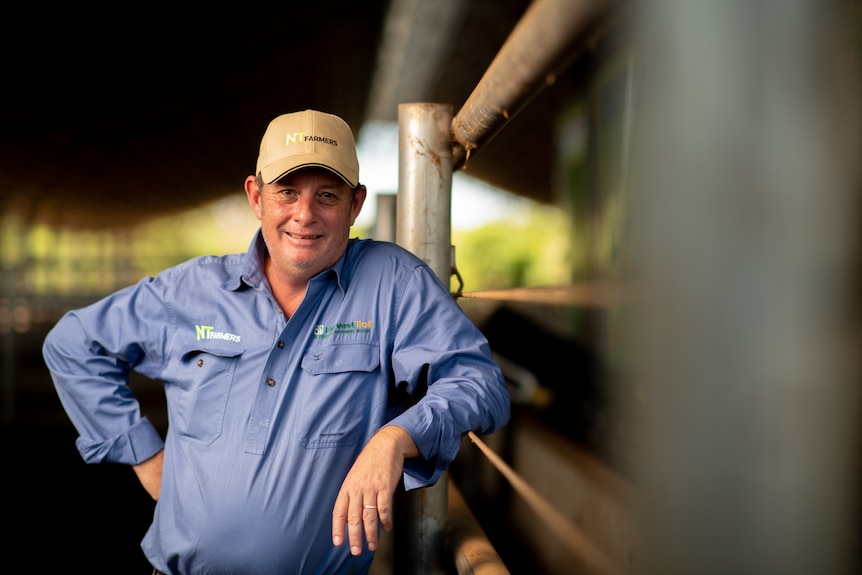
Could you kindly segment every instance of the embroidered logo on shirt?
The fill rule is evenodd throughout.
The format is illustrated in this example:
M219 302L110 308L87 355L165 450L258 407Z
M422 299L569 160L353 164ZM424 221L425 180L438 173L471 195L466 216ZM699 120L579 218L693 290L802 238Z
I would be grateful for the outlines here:
M241 336L226 332L218 331L214 331L214 326L196 325L196 340L225 340L235 342L241 342Z
M328 338L335 334L371 333L372 321L353 320L352 322L338 323L331 325L317 325L314 329L314 338Z

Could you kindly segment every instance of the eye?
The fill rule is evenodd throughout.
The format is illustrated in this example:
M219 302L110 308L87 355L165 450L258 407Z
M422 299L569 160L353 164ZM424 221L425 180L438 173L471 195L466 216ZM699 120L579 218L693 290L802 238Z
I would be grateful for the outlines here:
M295 189L289 188L278 189L276 193L279 197L286 200L295 201L298 196L298 194Z
M325 205L334 205L340 202L340 196L332 192L328 191L322 191L317 196L319 202Z

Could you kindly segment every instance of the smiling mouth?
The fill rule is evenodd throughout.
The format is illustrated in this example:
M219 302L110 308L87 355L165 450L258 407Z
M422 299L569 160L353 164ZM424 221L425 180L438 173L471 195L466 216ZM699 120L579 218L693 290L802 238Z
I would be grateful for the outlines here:
M291 237L296 239L307 240L317 239L322 237L322 235L302 235L289 232L286 233Z

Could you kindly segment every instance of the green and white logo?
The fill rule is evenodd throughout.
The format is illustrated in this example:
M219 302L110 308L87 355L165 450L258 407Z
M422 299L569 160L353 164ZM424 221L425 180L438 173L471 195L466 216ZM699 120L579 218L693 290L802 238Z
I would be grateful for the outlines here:
M198 341L203 340L223 340L235 342L241 342L241 336L223 331L215 331L214 326L196 325L196 338Z
M314 338L327 338L333 335L338 334L371 333L372 321L354 320L350 322L337 323L328 326L323 324L315 326L314 331Z

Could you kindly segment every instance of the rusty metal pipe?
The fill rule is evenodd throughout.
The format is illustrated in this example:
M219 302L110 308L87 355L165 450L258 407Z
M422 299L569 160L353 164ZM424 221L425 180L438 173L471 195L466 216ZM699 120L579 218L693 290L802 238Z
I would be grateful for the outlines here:
M596 32L597 25L615 3L608 0L537 0L531 4L461 109L452 121L453 148L453 169L462 168L470 154L488 141L543 88L553 82L554 74L573 59L583 45L589 34Z
M449 131L453 110L449 104L409 103L398 106L399 160L399 183L396 205L397 220L395 233L397 242L426 262L442 281L448 282L451 275L451 194L452 176ZM397 505L404 514L403 528L396 533L394 560L397 573L408 572L415 575L443 575L447 569L442 563L447 507L447 472L443 473L437 484L403 494Z
M454 482L449 478L448 489L448 515L447 526L448 544L453 554L456 571L460 575L509 575L510 572L486 536L483 530L470 510Z

